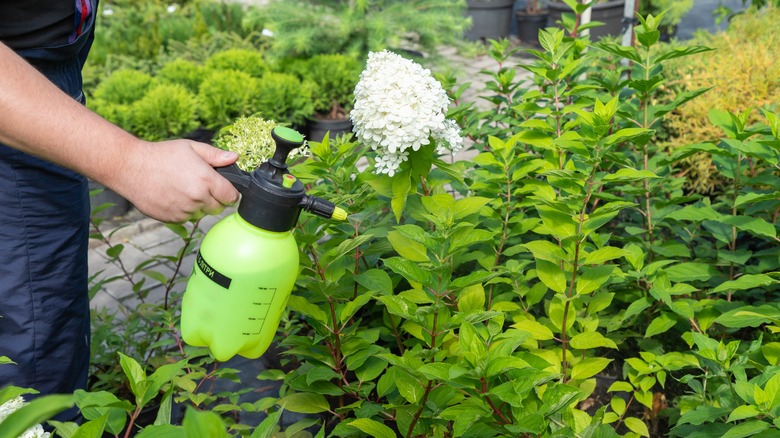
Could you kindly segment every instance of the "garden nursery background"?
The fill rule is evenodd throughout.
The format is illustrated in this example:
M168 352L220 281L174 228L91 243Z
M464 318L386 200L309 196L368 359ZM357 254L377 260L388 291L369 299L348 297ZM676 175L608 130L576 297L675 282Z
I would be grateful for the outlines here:
M350 214L343 223L303 213L294 230L301 267L271 348L260 358L217 361L207 348L186 345L179 334L182 296L203 236L219 220L236 210L184 224L161 224L145 218L109 190L94 184L91 251L92 352L89 389L75 393L34 397L35 388L0 387L0 436L121 437L609 437L613 436L736 437L780 435L780 243L780 66L775 59L780 33L780 5L777 0L692 1L640 0L630 45L622 40L624 1L380 0L251 2L117 0L100 2L97 37L84 74L88 107L147 141L188 137L240 152L239 166L249 172L273 154L272 129L285 125L306 134L307 145L290 156L290 170L311 194L335 203ZM53 421L55 414L74 405L83 413L83 424ZM16 365L0 351L0 367Z

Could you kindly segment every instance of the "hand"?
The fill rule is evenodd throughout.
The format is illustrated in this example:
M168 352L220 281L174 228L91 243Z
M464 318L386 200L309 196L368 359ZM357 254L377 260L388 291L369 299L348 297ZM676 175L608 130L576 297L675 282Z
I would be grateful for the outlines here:
M138 147L132 148L127 156L125 168L118 171L116 180L106 184L128 200L145 215L166 222L182 222L192 219L198 219L207 214L219 214L225 207L238 201L239 194L232 184L216 172L213 168L230 165L236 161L237 154L212 147L206 144L187 140L173 140L157 143L139 142Z

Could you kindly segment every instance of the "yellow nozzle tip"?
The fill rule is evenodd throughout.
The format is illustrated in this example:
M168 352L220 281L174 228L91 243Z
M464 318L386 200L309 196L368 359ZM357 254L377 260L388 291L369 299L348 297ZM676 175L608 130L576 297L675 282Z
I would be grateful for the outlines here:
M346 220L348 215L346 211L338 207L336 207L333 212L331 218L335 220L341 221L345 221Z

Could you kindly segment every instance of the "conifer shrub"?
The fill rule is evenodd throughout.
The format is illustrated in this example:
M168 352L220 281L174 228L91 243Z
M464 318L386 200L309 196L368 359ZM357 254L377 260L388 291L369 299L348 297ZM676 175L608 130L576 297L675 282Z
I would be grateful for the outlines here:
M205 67L214 70L235 70L244 72L254 77L261 77L267 69L266 63L262 54L258 51L240 48L232 48L227 50L215 53L206 60Z
M258 79L254 78L248 74L241 71L231 70L216 70L207 74L199 89L198 99L204 124L209 128L218 129L229 124L238 117L252 115L255 111L255 97L259 91Z
M128 112L128 125L135 134L144 139L151 141L158 141L178 137L198 127L196 96L181 85L175 84L162 84L150 89L144 97L131 105Z
M706 45L716 50L695 56L679 58L670 63L668 76L672 89L694 89L712 86L703 99L695 99L670 114L666 125L671 134L667 144L670 149L676 149L684 145L717 140L723 136L723 131L709 120L710 109L715 108L738 114L752 108L758 108L780 102L780 66L777 62L777 43L780 39L780 9L766 9L761 11L743 14L733 19L728 30L717 34L699 34L692 43ZM701 154L685 159L682 171L688 175L688 189L702 193L717 191L722 182L710 158ZM749 123L758 122L762 113L754 110Z
M285 73L268 73L257 82L257 88L254 94L254 108L263 118L275 121L279 123L290 123L297 126L302 126L310 116L314 115L314 92L316 87L311 81L299 80L296 76Z
M315 111L320 114L332 119L346 116L352 106L354 98L353 91L359 79L363 64L354 57L340 54L322 54L308 59L302 72L302 77L311 81L317 85L314 98Z
M197 94L200 86L207 73L206 69L202 66L191 61L183 59L175 59L162 67L157 73L154 80L159 83L178 84L183 86L193 93Z
M114 72L97 86L94 92L94 99L102 100L116 104L130 104L144 96L152 81L152 76L139 70L127 69L121 69Z

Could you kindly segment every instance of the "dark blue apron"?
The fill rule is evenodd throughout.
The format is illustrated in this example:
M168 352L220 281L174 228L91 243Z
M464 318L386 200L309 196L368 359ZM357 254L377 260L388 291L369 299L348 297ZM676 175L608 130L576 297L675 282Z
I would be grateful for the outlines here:
M87 257L90 207L87 182L84 176L0 144L0 356L7 356L17 364L0 365L0 387L11 385L36 389L42 394L69 393L86 387L89 364L90 327L88 291L88 266ZM76 37L65 45L23 50L18 52L61 89L75 99L83 103L81 71L93 39L94 12ZM73 409L56 417L61 421L75 421L79 413Z

